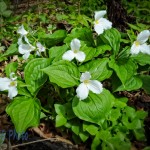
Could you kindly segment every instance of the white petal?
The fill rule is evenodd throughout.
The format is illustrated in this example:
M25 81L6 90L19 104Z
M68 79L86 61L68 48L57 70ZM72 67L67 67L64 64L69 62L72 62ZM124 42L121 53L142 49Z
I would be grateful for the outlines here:
M15 79L16 81L17 77L13 75L15 75L14 71L13 73L12 71L10 74L10 79L14 81Z
M100 18L99 20L99 24L102 25L104 30L106 30L112 28L112 22L111 22L108 20L104 18Z
M96 11L95 14L95 20L99 20L101 18L106 14L106 10L101 10L103 11Z
M75 54L75 57L79 62L83 62L84 61L86 56L84 52L79 51Z
M80 42L80 40L76 38L72 40L71 43L70 48L71 46L71 50L79 50L81 45Z
M21 37L19 38L17 44L19 45L23 44L22 40L23 36L19 36Z
M85 71L87 72L83 73L82 74L80 78L81 83L82 82L86 80L88 80L92 77L91 76L90 72Z
M24 26L22 25L18 28L17 33L18 33L22 35L27 35L28 33L24 28Z
M30 54L30 52L26 52L23 56L23 59L26 60L29 58Z
M20 44L19 47L19 52L20 54L24 54L28 52L29 51L30 52L34 50L36 48L34 47L30 44Z
M101 84L102 83L96 80L90 80L89 84L87 84L87 86L89 89L90 90L94 93L99 94L103 91L103 85Z
M9 89L9 85L11 81L10 79L5 77L6 78L0 78L0 91L8 90Z
M26 43L30 45L28 38L25 36L24 37L24 41L25 39Z
M135 43L135 41L131 47L130 53L133 55L135 55L139 53L140 51L140 45L137 46Z
M137 37L137 41L141 42L140 43L140 44L144 44L148 39L150 35L150 31L149 30L145 30L141 32L140 32Z
M45 51L45 47L39 42L37 42L36 45L38 48L38 49L40 52L44 52Z
M104 30L103 26L99 24L95 24L94 27L94 29L98 35L102 34L104 31Z
M11 99L17 95L18 93L17 89L14 85L13 87L10 87L8 91L8 97Z
M77 96L80 100L86 99L88 97L89 91L87 87L84 83L81 83L77 88L76 90Z
M75 55L73 51L71 50L69 50L63 54L62 59L65 60L72 61L70 60L74 59Z
M150 45L148 45L145 43L146 44L142 44L140 47L140 51L143 53L148 54L150 55Z

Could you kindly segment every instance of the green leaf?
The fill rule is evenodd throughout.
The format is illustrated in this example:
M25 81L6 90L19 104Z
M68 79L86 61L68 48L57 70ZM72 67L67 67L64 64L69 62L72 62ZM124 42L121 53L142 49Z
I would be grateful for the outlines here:
M44 58L35 58L37 59L32 59L26 66L24 72L24 76L26 84L30 86L27 87L28 89L31 93L32 94L34 95L41 86L45 83L47 79L47 75L42 72L41 69L42 69L50 65L50 59Z
M114 98L108 90L104 89L102 93L99 94L95 94L91 92L90 93L87 99L80 101L76 96L73 100L73 102L72 104L73 110L76 116L81 119L85 121L86 121L98 124L98 125L102 123L107 115L109 114L110 110L112 107L114 100Z
M124 84L132 78L130 77L133 77L136 72L137 66L132 60L129 60L131 59L124 61L126 60L122 60L117 62L116 63L114 59L111 59L110 63L109 61L109 66L114 70L124 86L126 85Z
M0 14L2 14L7 8L7 7L6 3L2 1L1 3L0 1Z
M10 73L15 72L17 71L18 63L16 62L12 62L10 63L5 67L5 71L8 78L10 75Z
M1 14L5 17L9 17L11 15L12 11L11 10L7 10L5 11Z
M91 73L92 79L96 79L102 81L108 78L112 75L112 70L109 69L108 65L109 59L107 58L102 58L104 59L99 59L93 60L85 64L80 66L79 68L80 72L90 71L89 72Z
M135 136L137 140L142 141L146 141L145 132L144 128L139 128L141 129L137 129L133 130Z
M27 128L32 127L38 126L39 125L40 115L40 108L41 110L40 101L38 99L34 99L27 97L21 96L23 97L17 97L7 106L6 111L9 116L10 114L11 119L15 126L15 128L18 134L20 135L25 132Z
M69 35L65 38L64 42L69 44L70 46L70 42L75 38L78 38L79 40L84 41L84 43L88 46L95 46L94 43L92 31L88 28L74 28Z
M6 51L1 57L6 57L11 56L17 53L18 51L17 44L11 44L10 46Z
M79 136L84 143L89 137L89 134L86 132L81 132L80 130Z
M95 125L90 123L90 124L86 122L84 123L83 124L83 131L87 131L87 132L91 134L89 135L96 135L98 131L98 127Z
M142 87L146 93L150 94L150 85L149 87L150 80L150 76L148 75L141 75L140 77L143 83Z
M150 66L150 55L141 53L137 54L139 55L132 55L131 58L135 61L141 65L144 65L149 64Z
M113 51L114 54L117 55L119 51L120 45L121 36L119 31L117 29L113 28L109 30L105 30L105 32L99 36L104 43L110 45L112 47Z
M67 123L67 119L62 115L57 115L56 118L56 127L59 127L65 125Z
M63 88L74 87L72 86L78 85L78 81L80 77L80 73L76 65L73 63L63 60L56 62L51 65L48 67L44 69L43 68L43 72L47 74L48 75L51 82L55 83L59 86Z
M64 46L55 46L49 49L49 58L52 58L53 60L53 62L55 62L59 60L62 60L62 55L69 49L67 45L62 45Z
M123 85L118 86L116 90L115 88L115 92L118 91L126 91L124 90L129 91L136 90L141 88L142 87L142 83L141 79L135 76L135 77L130 78L127 82Z
M39 38L41 42L46 43L44 44L48 47L56 46L58 43L62 42L67 35L67 31L65 30L58 30L56 31L52 34L47 34L43 33L39 34Z

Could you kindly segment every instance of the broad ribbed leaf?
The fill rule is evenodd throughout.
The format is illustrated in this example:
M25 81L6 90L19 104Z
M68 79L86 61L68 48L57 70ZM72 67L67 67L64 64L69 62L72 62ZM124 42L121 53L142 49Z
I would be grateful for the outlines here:
M62 60L62 55L68 50L69 50L68 46L66 45L62 45L64 46L55 46L49 49L49 58L52 58L53 60L53 62L55 62L59 60Z
M109 66L114 70L121 81L123 85L133 77L136 72L137 66L132 60L127 60L115 62L115 60L113 59L109 62Z
M76 116L81 119L85 121L92 122L92 123L101 124L104 120L105 118L109 113L112 107L114 101L114 97L112 95L108 90L104 89L102 93L100 94L95 94L91 92L88 97L87 99L80 101L76 96L73 100L73 105L72 103L73 110Z
M92 79L96 79L101 81L106 79L110 77L112 73L112 71L113 70L109 69L108 65L109 59L105 58L101 59L97 59L89 62L79 67L79 70L82 72L89 71L91 73Z
M113 51L113 52L115 55L118 54L120 46L120 43L121 37L120 33L117 29L113 28L109 30L105 30L105 32L104 33L100 35L100 37L105 44L108 44L112 47Z
M143 83L142 87L145 91L146 93L150 94L150 76L148 75L141 75L140 77Z
M142 82L140 78L136 77L131 77L133 78L129 78L131 79L129 80L123 85L121 85L118 87L117 88L115 91L126 91L124 90L129 91L136 90L141 88L142 86Z
M34 99L27 97L23 96L21 97L16 97L13 101L13 102L8 105L6 109L7 114L10 115L11 119L15 126L15 128L18 134L20 135L29 127L34 127L39 125L40 115L40 110L41 108L40 103L38 99Z
M25 81L28 86L27 87L30 92L34 95L40 87L44 84L47 79L47 75L42 72L41 69L42 69L50 65L50 59L44 58L35 58L37 59L32 59L26 66L24 71L24 75Z
M59 86L63 88L74 87L72 86L78 85L78 81L80 77L80 73L76 65L73 63L63 60L61 60L61 61L53 63L53 64L48 67L44 69L43 68L43 72L47 74L48 75L51 82L55 83Z

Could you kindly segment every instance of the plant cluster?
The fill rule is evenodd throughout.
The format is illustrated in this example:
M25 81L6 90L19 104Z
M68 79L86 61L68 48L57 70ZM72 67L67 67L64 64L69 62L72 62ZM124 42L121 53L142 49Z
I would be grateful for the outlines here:
M19 36L17 41L11 44L9 48L0 55L0 60L5 60L6 57L17 55L16 61L8 64L5 68L6 77L0 77L0 90L2 94L8 92L8 97L12 99L11 103L7 106L6 111L11 118L20 137L29 127L38 126L43 114L55 122L55 125L63 130L69 130L72 134L73 140L77 143L84 142L88 140L92 140L91 149L101 149L106 150L115 149L119 150L122 149L126 150L131 149L131 139L146 141L144 130L144 120L147 114L144 110L137 110L127 105L128 98L117 96L117 91L132 91L142 89L146 92L150 93L147 83L150 79L148 73L150 62L150 45L147 44L150 34L150 30L144 30L138 33L137 38L133 33L129 41L123 38L123 34L116 29L112 27L112 23L104 17L107 11L99 11L95 13L95 20L93 24L95 33L89 26L83 27L74 27L69 34L66 30L57 30L52 33L46 33L42 30L34 30L26 26L30 31L25 30L23 25L18 27L17 32ZM47 105L41 105L41 99L46 96Z

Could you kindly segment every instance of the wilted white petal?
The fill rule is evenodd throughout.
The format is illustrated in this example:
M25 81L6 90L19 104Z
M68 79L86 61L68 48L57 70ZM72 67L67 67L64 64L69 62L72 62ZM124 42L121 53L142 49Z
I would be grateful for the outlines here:
M77 88L76 90L77 96L80 100L86 99L87 98L89 93L89 89L87 87L84 83L81 83Z
M19 45L23 44L22 40L23 36L19 36L21 37L19 38L17 44Z
M92 91L93 93L100 94L102 92L103 88L102 84L100 84L102 83L96 80L91 80L90 79L89 84L87 84L88 89Z
M148 39L150 35L150 31L149 30L145 30L141 32L140 32L137 37L137 41L141 42L140 43L140 44L144 44Z
M112 22L111 22L108 20L104 18L100 18L99 20L99 24L102 25L104 30L106 30L112 28Z
M44 52L45 51L45 47L39 42L37 42L36 45L38 48L39 52Z
M23 56L23 59L26 60L29 58L30 54L30 52L26 52Z
M83 62L84 61L86 56L84 52L79 51L75 54L75 57L79 62Z
M24 28L24 26L22 25L18 28L17 33L18 33L22 35L27 35L28 33Z
M91 76L90 72L85 71L87 72L83 73L82 74L80 78L81 83L82 82L86 80L88 80L92 77Z
M94 27L94 29L98 35L102 34L104 31L104 30L103 26L99 24L95 24Z
M96 11L95 14L95 20L99 20L101 18L106 14L106 10L101 10L103 11Z
M25 36L24 37L24 41L25 39L26 43L30 45L28 38Z
M71 50L69 50L63 54L62 59L65 60L72 61L70 60L74 59L75 55L73 51Z
M80 42L80 40L76 38L72 40L71 43L70 48L71 46L71 50L79 50L81 45Z
M9 89L9 85L11 81L10 79L5 77L6 78L0 78L0 91L8 90Z
M18 93L16 86L13 86L9 88L8 91L8 97L11 99L17 95Z
M135 55L139 53L140 51L140 45L136 45L135 43L135 41L131 47L130 53Z
M143 53L148 54L150 55L150 45L148 45L145 43L146 44L142 44L140 47L140 51Z
M31 48L29 44L20 44L19 47L19 53L21 54L25 54L27 51L28 50Z

